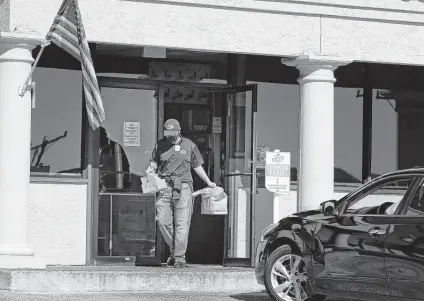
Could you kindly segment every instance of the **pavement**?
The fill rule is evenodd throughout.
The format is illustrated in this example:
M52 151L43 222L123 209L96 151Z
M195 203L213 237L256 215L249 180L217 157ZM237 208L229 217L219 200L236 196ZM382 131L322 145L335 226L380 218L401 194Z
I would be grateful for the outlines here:
M273 301L266 292L240 293L206 293L173 291L165 292L153 292L149 293L145 292L133 292L111 293L95 293L73 294L35 294L0 291L0 301L185 301L189 300L194 301L260 301ZM331 299L325 301L352 301L354 300L338 299Z
M49 267L44 270L0 270L0 290L30 293L48 293L52 294L89 293L148 292L183 291L217 293L246 292L260 292L264 287L258 284L255 278L253 269L216 266L203 266L191 265L185 269L179 269L159 267L100 266L65 267Z
M155 292L149 293L140 292L110 293L96 293L74 294L34 294L0 291L0 301L163 301L185 301L189 300L194 301L215 301L219 300L226 301L271 301L272 299L268 296L266 292L248 293L207 293L185 292L165 292L159 293Z

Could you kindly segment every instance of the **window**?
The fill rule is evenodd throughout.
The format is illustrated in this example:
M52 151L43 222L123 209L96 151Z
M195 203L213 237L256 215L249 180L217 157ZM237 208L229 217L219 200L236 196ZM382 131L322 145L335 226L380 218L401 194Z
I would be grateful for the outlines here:
M413 197L406 213L406 215L416 216L417 215L424 215L424 185L422 185L416 192Z
M65 70L42 68L36 68L34 73L33 80L36 84L36 107L32 110L31 129L31 164L30 168L32 174L42 173L59 174L67 173L75 174L81 174L81 134L82 112L82 86L81 71Z
M334 161L335 165L334 176L335 183L361 183L362 173L362 100L361 91L356 88L335 88L334 121Z
M368 65L369 74L364 79L373 89L372 154L372 173L374 176L398 169L404 169L416 166L424 166L424 158L422 154L424 150L424 145L421 138L424 126L424 105L422 101L424 94L422 80L424 73L424 69L420 66L415 66L384 64L365 64Z
M257 115L257 141L259 157L264 150L270 150L279 149L282 151L291 153L291 165L292 169L291 176L291 181L297 181L297 175L299 163L299 124L300 102L299 86L283 84L248 82L258 84L258 97L259 107ZM258 171L260 175L259 183L260 187L264 187L264 176L263 162L259 162Z
M349 203L345 211L345 213L366 215L367 214L394 214L397 207L403 199L409 187L415 178L405 178L403 179L395 180L383 183L367 189L358 193L354 198L354 200Z
M104 192L124 191L127 192L141 192L141 177L145 176L145 171L149 163L152 151L157 141L157 99L156 101L157 89L150 89L102 87L101 91L104 105L105 113L107 117L100 129L100 189Z
M387 93L382 92L382 90L373 90L372 133L372 154L371 173L373 178L379 175L394 171L398 169L397 147L398 139L398 115L395 110L396 105L396 101Z

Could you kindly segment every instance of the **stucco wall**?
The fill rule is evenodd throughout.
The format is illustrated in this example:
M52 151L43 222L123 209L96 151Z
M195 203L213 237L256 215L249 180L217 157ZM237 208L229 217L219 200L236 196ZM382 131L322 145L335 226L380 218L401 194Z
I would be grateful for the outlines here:
M416 1L406 2L399 0L350 1L332 0L287 1L219 0L154 0L145 2L140 0L79 0L80 7L87 34L89 40L94 42L157 46L186 49L285 56L295 56L308 51L325 55L335 55L353 60L424 65L422 50L424 46L424 4ZM31 32L44 36L48 30L62 0L16 0L11 3L11 27L20 32Z
M29 243L36 256L45 259L48 265L84 265L86 261L86 236L87 224L86 220L87 200L87 184L71 184L67 183L61 184L31 183L29 214Z

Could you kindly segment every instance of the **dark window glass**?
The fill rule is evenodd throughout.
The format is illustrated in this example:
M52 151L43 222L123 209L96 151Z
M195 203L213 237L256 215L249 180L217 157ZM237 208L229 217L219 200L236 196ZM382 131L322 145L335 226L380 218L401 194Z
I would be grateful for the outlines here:
M398 113L395 111L396 103L389 91L379 90L374 89L373 94L372 131L372 159L371 170L373 178L379 175L394 171L398 169L398 160L397 156L398 148Z
M335 146L334 153L334 160L335 164L334 179L335 183L361 183L362 163L362 93L361 89L355 88L335 88L334 121L334 142Z
M114 88L104 87L101 90L105 112L107 117L100 129L100 188L102 192L141 192L141 182L140 177L145 176L145 171L148 166L152 151L157 141L157 109L156 90Z
M258 84L257 138L258 152L257 150L259 181L259 187L264 187L264 159L263 152L267 150L271 151L275 149L291 153L291 181L297 181L297 176L299 164L299 118L300 102L299 85L294 85L257 82L252 82Z
M34 73L33 80L36 84L36 107L32 110L31 143L31 173L66 173L77 174L81 173L81 129L82 107L82 90L81 71L77 71L42 68L36 68Z
M414 178L406 178L408 179L397 180L384 183L365 191L357 196L355 200L350 203L346 209L346 213L359 214L363 215L372 214L380 214L393 215L405 196L408 188L413 182Z
M416 192L412 199L406 214L414 216L415 215L424 215L424 186L421 186Z

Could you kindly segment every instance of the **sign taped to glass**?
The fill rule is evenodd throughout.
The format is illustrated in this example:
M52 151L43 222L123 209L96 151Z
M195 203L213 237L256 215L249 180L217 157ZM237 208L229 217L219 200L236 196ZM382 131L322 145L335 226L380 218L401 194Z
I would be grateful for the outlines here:
M213 133L217 134L221 134L222 132L222 121L221 117L213 117Z
M285 195L290 194L290 153L288 152L280 152L278 149L273 152L266 152L265 173L265 187L271 192L281 195Z
M137 147L141 146L140 145L140 122L124 122L124 129L123 133L124 139L124 146Z

